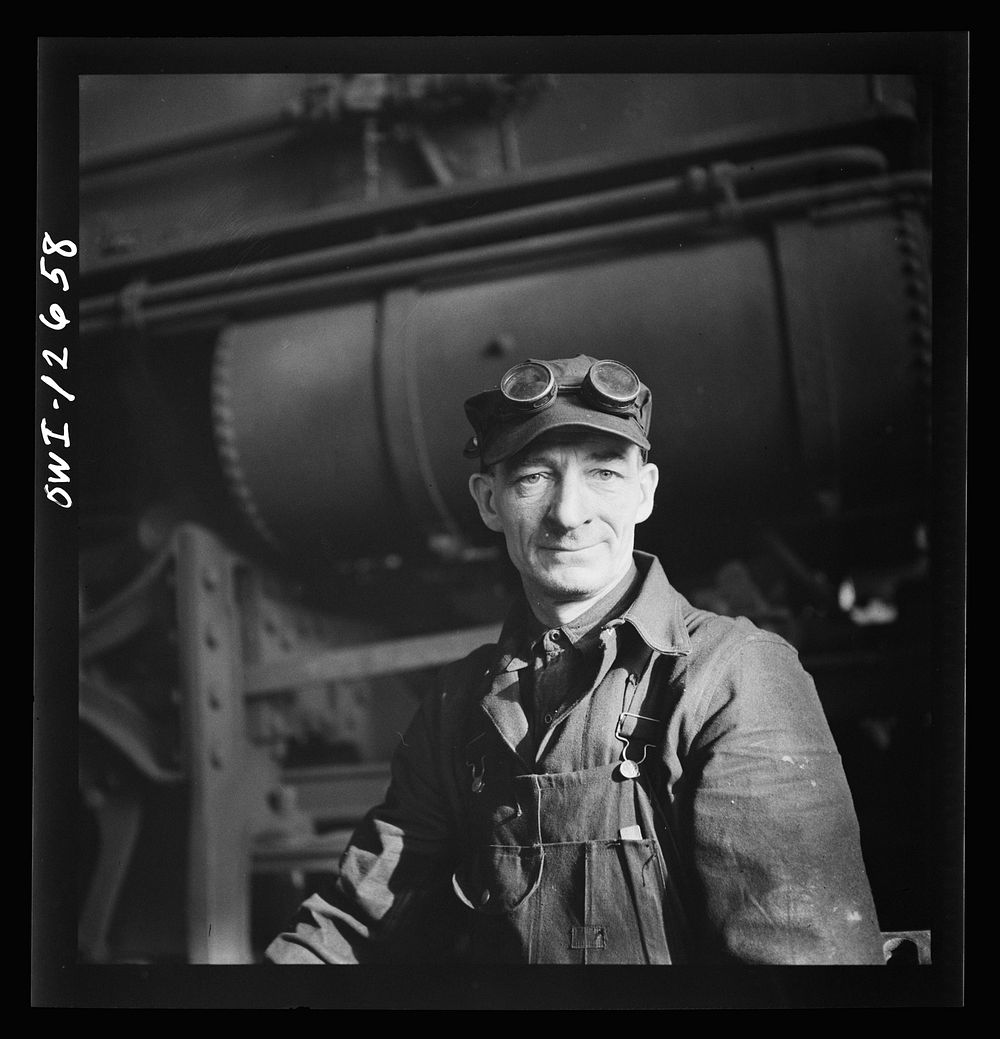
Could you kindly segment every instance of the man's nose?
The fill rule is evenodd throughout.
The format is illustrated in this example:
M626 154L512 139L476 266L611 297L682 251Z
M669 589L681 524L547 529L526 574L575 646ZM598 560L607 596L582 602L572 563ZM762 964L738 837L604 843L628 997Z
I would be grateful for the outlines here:
M582 480L574 474L564 474L555 484L546 517L552 526L565 530L571 530L586 523L590 518L587 492Z

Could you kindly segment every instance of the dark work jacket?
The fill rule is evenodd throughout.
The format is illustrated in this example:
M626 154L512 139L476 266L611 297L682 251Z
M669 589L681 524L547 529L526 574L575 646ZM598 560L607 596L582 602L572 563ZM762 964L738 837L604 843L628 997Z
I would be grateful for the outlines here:
M882 964L882 941L862 857L853 800L814 685L787 641L748 622L697 610L672 588L655 557L635 553L643 582L634 603L601 631L602 663L592 687L568 699L536 746L518 695L518 671L528 663L512 652L507 624L497 645L483 647L442 671L439 690L422 704L393 757L391 782L383 804L371 810L351 840L332 888L305 901L290 929L271 942L265 959L277 963L479 960L485 947L502 962L826 964ZM605 946L605 919L632 927L617 890L629 891L637 923L657 917L657 935ZM567 903L591 903L598 883L586 875L594 848L606 854L599 869L612 893L597 928ZM563 851L570 841L587 841L579 860L547 858L562 887L539 889L537 860L546 849ZM640 846L617 839L635 831L659 852L657 869L628 865ZM625 752L642 763L634 788L622 786L620 760ZM595 820L586 834L568 816L575 802ZM480 925L520 927L511 940ZM586 780L587 798L574 802L577 779ZM608 861L620 861L625 875L610 877ZM530 941L523 908L533 903ZM562 802L546 800L558 788Z

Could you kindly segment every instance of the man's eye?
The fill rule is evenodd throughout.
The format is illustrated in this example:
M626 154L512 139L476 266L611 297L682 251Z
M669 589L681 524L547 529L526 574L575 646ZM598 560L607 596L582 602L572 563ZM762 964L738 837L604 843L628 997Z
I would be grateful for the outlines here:
M543 478L544 474L537 472L525 474L518 478L517 482L522 485L527 486L531 486L540 483Z
M619 476L616 470L602 469L594 472L595 477L599 480L604 481L609 481Z

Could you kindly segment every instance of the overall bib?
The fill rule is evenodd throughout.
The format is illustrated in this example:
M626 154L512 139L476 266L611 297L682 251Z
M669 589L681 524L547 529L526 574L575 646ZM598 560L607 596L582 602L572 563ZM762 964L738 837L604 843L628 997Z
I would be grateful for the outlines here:
M522 763L493 729L483 728L465 744L469 797L466 853L452 880L455 893L466 907L464 955L474 963L667 964L684 961L685 932L675 858L664 820L646 785L664 722L636 713L626 716L627 698L642 706L643 699L628 683L639 684L634 674L619 673L616 693L602 685L593 695L616 695L618 700L607 739L609 763L579 771L526 774ZM623 732L638 751L624 756L645 760L640 771L622 764ZM645 746L636 739L636 726L644 727ZM648 686L648 667L642 685Z

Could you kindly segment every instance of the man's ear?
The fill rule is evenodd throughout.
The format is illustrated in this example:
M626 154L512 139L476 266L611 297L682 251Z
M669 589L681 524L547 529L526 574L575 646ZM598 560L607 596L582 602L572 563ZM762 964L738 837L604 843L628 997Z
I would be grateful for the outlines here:
M656 464L646 462L640 465L639 472L639 483L642 496L637 514L636 523L640 523L646 520L650 516L654 506L655 494L658 485L659 473Z
M475 501L484 524L491 530L497 532L503 532L503 525L495 506L495 478L491 473L481 472L474 472L469 478L469 489L473 499Z

